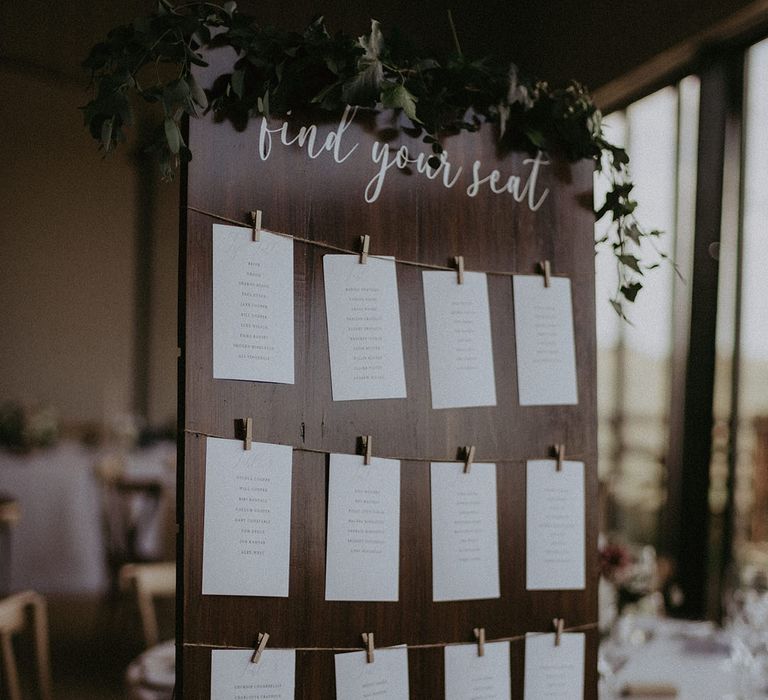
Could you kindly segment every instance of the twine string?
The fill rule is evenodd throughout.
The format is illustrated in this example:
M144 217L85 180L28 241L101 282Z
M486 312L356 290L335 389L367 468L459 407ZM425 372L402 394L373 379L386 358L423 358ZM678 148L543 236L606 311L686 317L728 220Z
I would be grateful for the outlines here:
M419 462L423 463L442 462L453 462L462 464L466 461L462 458L426 457L389 456L377 454L376 457L388 459L394 459L405 462ZM476 463L495 463L526 462L529 458L509 457L484 457L475 459ZM208 437L222 439L240 440L242 438L206 433L198 430L184 429L184 433L198 437ZM294 452L302 452L315 454L328 455L334 454L333 451L301 446L290 445ZM567 460L577 460L581 461L585 459L581 454L566 454ZM556 457L550 456L530 459L540 459L556 461ZM269 442L273 444L288 446L281 443Z
M199 642L188 642L184 641L182 646L192 648L222 649L229 650L252 650L253 647L226 645L221 645ZM294 650L298 652L346 652L365 651L360 647L295 647ZM419 644L397 645L401 648L414 649L429 649L472 644L472 642L440 642ZM555 633L553 632L530 632L525 634L490 639L486 639L485 644L497 642L517 642L525 640L528 636L541 636ZM564 628L563 633L588 631L598 627L598 622L591 622L580 625Z
M309 245L341 253L353 255L359 255L361 251L346 248L325 242L306 238L267 229L261 227L261 231L291 239ZM234 219L191 205L187 205L187 209L211 218L243 228L250 228L250 224ZM398 264L420 268L443 271L455 271L454 267L426 263L398 258L394 258L394 262ZM483 274L507 277L511 277L521 274L517 272L501 271L485 271ZM373 255L369 253L367 257L384 260L393 261L392 256ZM559 275L551 272L551 277L566 277L566 275ZM571 273L570 277L577 277Z

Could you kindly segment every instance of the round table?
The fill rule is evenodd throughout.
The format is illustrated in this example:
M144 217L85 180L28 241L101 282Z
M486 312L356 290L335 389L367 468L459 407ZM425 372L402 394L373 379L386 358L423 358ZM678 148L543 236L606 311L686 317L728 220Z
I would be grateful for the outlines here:
M168 640L149 649L132 661L127 670L125 678L128 700L171 700L175 683L175 640Z

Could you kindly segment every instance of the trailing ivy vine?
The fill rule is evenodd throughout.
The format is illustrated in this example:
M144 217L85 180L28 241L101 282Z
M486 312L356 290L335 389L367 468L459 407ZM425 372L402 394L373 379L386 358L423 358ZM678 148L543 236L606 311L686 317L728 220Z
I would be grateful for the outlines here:
M560 89L524 75L514 65L487 58L473 60L462 53L454 30L456 52L439 60L425 56L397 31L384 36L378 22L373 20L370 33L356 39L341 33L330 35L321 17L312 22L302 34L259 25L255 19L238 11L235 3L191 2L174 5L168 0L160 0L156 13L110 31L105 41L95 45L82 65L91 72L93 97L83 109L86 125L105 153L113 151L124 139L133 118L132 100L138 98L157 106L162 115L151 148L158 156L164 178L171 179L178 165L193 158L179 127L185 115L195 119L210 109L241 125L254 115L285 115L290 111L312 108L339 113L347 106L401 109L437 157L444 137L464 130L476 132L484 121L498 124L500 145L556 153L571 161L590 157L612 183L604 204L596 210L596 218L611 217L609 232L596 244L610 246L616 256L619 284L611 303L618 314L626 319L623 302L633 302L642 287L644 274L668 257L655 243L661 232L643 228L636 218L626 151L605 140L600 113L586 89L575 81ZM192 66L205 66L202 49L228 45L238 54L231 73L220 76L207 93L195 82Z

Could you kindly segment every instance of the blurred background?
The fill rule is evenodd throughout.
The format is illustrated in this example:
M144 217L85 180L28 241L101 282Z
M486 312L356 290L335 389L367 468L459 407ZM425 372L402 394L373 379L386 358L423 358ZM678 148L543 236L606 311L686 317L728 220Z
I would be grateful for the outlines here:
M658 245L676 260L681 277L669 265L658 269L630 312L631 325L620 321L607 302L614 290L616 270L609 254L596 257L601 511L604 575L601 605L609 637L619 616L650 613L726 622L738 615L751 632L768 618L747 592L764 595L768 570L768 305L762 291L768 260L765 226L768 219L768 42L768 2L693 0L505 2L451 4L462 45L513 60L556 85L573 78L589 85L605 113L609 138L629 149L641 222L668 232ZM155 9L151 1L49 3L34 0L0 5L0 78L6 94L0 104L0 201L4 211L0 235L0 597L31 589L38 597L12 600L47 630L55 698L124 698L127 668L133 669L136 697L165 697L174 657L162 641L173 638L173 558L175 469L178 183L161 183L155 164L142 154L149 126L140 111L128 146L104 160L83 125L78 108L88 101L88 77L79 66L90 48L112 28ZM239 4L262 21L298 30L322 12L330 29L363 34L373 17L414 37L428 37L427 50L451 46L445 2L328 2L322 7L303 0L287 5ZM12 638L24 698L48 683L34 663L37 638L2 599L0 618L12 621L0 634ZM755 664L767 642L764 633L748 649ZM599 201L608 185L597 176L594 190Z

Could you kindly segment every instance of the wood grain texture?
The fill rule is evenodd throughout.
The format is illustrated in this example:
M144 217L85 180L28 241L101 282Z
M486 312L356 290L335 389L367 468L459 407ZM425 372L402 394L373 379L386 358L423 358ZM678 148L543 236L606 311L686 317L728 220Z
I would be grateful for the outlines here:
M460 253L468 270L534 272L537 260L551 259L554 274L568 274L572 278L580 404L562 407L519 407L517 397L511 277L488 277L498 405L494 408L431 409L421 269L398 264L397 271L408 399L332 402L322 270L323 249L296 242L294 248L296 373L294 386L212 379L211 218L189 210L186 214L183 363L185 368L182 412L187 430L235 438L234 420L253 416L253 439L345 453L355 452L357 435L372 434L376 456L454 459L459 445L477 445L476 461L503 456L510 460L498 463L501 599L433 604L431 597L431 557L429 464L405 461L402 465L400 599L397 603L326 602L324 598L327 462L325 455L294 452L290 590L289 599L201 595L205 438L187 432L183 439L183 588L181 636L185 643L252 646L259 631L270 632L270 646L361 646L360 633L375 631L377 646L473 640L472 627L485 626L488 639L550 629L552 617L565 617L567 627L597 620L596 405L593 215L577 204L577 196L592 192L592 163L555 163L544 169L539 186L552 189L547 200L535 215L511 197L482 191L475 199L465 196L466 178L450 190L416 173L390 171L378 202L366 204L362 191L377 169L369 157L373 141L386 135L393 115L357 117L344 140L361 146L340 166L325 155L311 161L302 150L275 145L266 163L257 158L258 124L254 120L243 133L210 119L194 120L188 137L196 155L187 172L186 199L190 205L245 222L248 210L263 209L265 228L354 249L360 235L371 235L371 252L443 266ZM525 583L525 459L547 456L550 445L564 441L568 455L583 458L587 466L587 590L527 592ZM470 170L475 159L506 174L527 172L524 152L498 156L491 127L480 133L449 138L447 145L451 161ZM297 698L334 698L333 653L301 652L297 654ZM443 697L443 652L439 649L410 651L411 697L422 699ZM183 698L206 698L209 693L210 649L183 648ZM596 631L588 632L586 698L596 698ZM512 645L513 697L523 697L523 643ZM421 142L399 134L392 143L421 152Z

